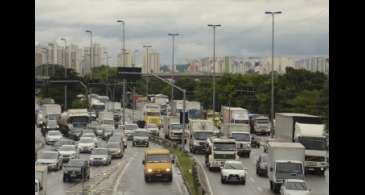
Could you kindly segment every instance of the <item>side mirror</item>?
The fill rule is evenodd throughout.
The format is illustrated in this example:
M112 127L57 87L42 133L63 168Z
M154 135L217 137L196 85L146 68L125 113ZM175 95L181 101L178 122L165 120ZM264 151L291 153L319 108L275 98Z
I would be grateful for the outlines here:
M142 160L142 164L144 165L145 164L145 160Z
M273 167L270 167L269 171L270 170L271 173L273 171Z

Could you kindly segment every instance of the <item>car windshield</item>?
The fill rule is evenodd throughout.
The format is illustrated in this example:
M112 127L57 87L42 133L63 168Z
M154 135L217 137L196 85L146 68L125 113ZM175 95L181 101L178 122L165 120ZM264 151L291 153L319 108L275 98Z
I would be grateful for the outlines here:
M302 174L302 164L298 163L277 163L276 166L276 172L279 173L296 174Z
M291 190L298 190L303 191L307 190L307 187L305 183L303 182L287 182L286 185L286 189Z
M249 124L249 121L247 120L232 120L233 123L245 124Z
M136 125L125 125L125 129L128 130L134 130L138 128L138 126Z
M170 128L173 129L183 129L183 124L170 124Z
M169 155L165 154L156 154L152 155L148 155L146 161L146 162L153 163L166 162L170 162L170 158Z
M209 137L213 135L213 132L197 132L193 133L193 135L194 139L199 140L205 140Z
M41 159L57 159L58 153L56 152L42 152L44 153L40 153L38 158Z
M75 146L70 146L64 145L58 150L63 151L74 151L75 150Z
M103 155L108 154L108 150L106 149L97 148L93 150L91 154L94 155Z
M114 120L104 120L103 123L104 124L110 125L114 125Z
M70 124L71 123L75 126L74 122L75 123L81 123L85 124L89 123L89 117L83 116L80 116L76 117L72 117L68 120L70 120Z
M214 150L217 151L235 151L236 149L236 144L234 143L214 143Z
M269 120L267 119L258 119L257 118L256 123L261 124L268 124L269 122Z
M144 131L135 131L133 135L136 136L141 136L145 137L149 135L148 132Z
M77 160L71 159L67 165L71 166L75 166L80 167L84 165L84 161L80 160Z
M114 129L104 129L104 132L108 132L109 133L114 131Z
M157 128L157 125L155 124L147 124L147 128Z
M107 144L107 148L120 148L120 144L116 142L112 142L114 143L109 143Z
M146 115L149 116L160 116L160 112L147 112Z
M305 149L310 150L326 150L327 146L327 144L325 138L315 139L317 138L307 138L301 137L300 136L299 141L305 148Z
M238 141L250 141L250 136L249 134L239 133L232 133L232 138Z
M243 168L242 164L238 163L225 163L224 168L225 169L230 169L239 170L243 170Z
M58 114L51 114L47 115L48 120L57 120L59 116Z
M53 136L57 135L57 136L62 134L58 131L50 131L49 130L48 135Z
M79 142L82 143L93 143L93 140L90 138L81 138Z

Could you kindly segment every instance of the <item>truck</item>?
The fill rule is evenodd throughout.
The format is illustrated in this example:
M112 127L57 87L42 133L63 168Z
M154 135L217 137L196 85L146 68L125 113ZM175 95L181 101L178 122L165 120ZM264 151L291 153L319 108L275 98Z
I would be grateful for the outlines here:
M256 115L250 116L250 124L251 132L257 135L270 135L271 129L271 123L269 117L264 115L258 114L254 114Z
M270 189L275 193L279 193L281 186L286 179L304 179L304 161L305 149L303 145L299 143L286 142L270 141L268 144L268 174L270 185Z
M40 108L42 115L43 113L42 126L42 133L46 134L48 130L52 130L60 128L59 127L57 122L61 114L61 106L57 104L43 104Z
M88 124L90 121L90 115L87 109L70 109L62 113L60 118L58 121L59 126L60 130L64 135L68 136L68 134L69 130L75 127L76 128L86 128Z
M47 193L47 177L48 167L44 165L35 165L35 195L46 195Z
M96 98L91 98L90 101L89 106L89 110L90 112L95 113L96 117L98 117L98 114L103 111L104 111L106 106L105 107L105 103Z
M143 120L142 118L140 118L138 120L140 124L141 121L142 120L144 124L152 123L155 124L160 127L161 125L161 113L160 111L161 109L159 104L150 103L146 102L139 102L136 104L137 110L143 114L138 114L135 116L143 116Z
M177 141L180 141L182 137L183 131L183 124L180 124L180 120L179 117L175 116L164 116L162 119L162 126L164 134L166 139Z
M201 152L206 153L208 150L208 144L207 139L210 137L215 135L215 128L213 124L213 121L197 119L191 119L193 120L189 120L189 124L188 127L189 129L184 136L188 138L189 148L191 153Z
M236 143L237 142L233 139L223 138L211 137L207 139L208 146L208 150L205 156L205 163L207 167L209 170L218 169L222 168L227 160L238 160L239 158L237 154Z
M101 112L100 111L99 116L97 120L99 124L113 125L113 126L115 125L114 118L114 114L111 112Z
M188 118L191 119L201 119L203 118L202 109L200 102L196 101L187 101L186 104L186 109L188 113Z
M246 109L238 107L232 107L222 106L222 110L221 110L223 118L222 130L225 137L228 137L236 140L238 153L239 156L244 156L249 157L251 152L251 137L249 123L249 119L248 112Z
M182 113L183 109L183 100L172 100L174 101L170 102L171 111L171 115L179 115L181 111ZM185 104L187 104L186 102Z
M276 113L275 132L274 138L278 140L290 142L298 142L302 144L305 148L305 159L304 163L306 172L315 171L323 175L325 171L328 167L327 150L327 146L324 128L326 126L322 122L319 116L297 113Z

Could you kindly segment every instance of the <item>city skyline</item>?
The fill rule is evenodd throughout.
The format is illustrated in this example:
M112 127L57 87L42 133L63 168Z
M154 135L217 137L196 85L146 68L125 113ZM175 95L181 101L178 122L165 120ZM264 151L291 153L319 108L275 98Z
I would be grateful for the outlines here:
M36 11L35 36L36 42L43 44L64 37L71 43L76 43L83 47L88 45L89 39L84 29L94 30L94 41L104 45L112 57L111 63L116 64L117 56L121 48L120 31L120 25L117 24L116 19L122 19L126 21L125 29L126 33L126 48L142 50L143 44L149 44L161 54L161 64L171 64L171 39L167 34L171 32L176 32L181 34L175 41L175 64L185 64L187 59L207 57L212 56L212 34L206 25L210 23L219 23L223 25L216 33L216 56L270 56L270 45L271 19L263 13L267 10L280 10L284 12L275 20L276 30L276 55L298 55L309 56L328 55L328 1L299 0L295 1L282 1L278 2L266 1L203 1L196 2L190 1L105 1L100 2L83 0L73 2L71 7L69 1L51 2L36 0L35 13ZM80 8L86 12L79 12ZM199 8L206 7L203 11Z

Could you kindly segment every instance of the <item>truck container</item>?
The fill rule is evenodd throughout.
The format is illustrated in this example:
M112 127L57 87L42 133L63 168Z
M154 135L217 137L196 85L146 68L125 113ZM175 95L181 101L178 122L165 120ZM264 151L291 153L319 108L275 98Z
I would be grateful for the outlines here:
M186 110L188 113L188 118L191 119L201 119L203 118L202 109L200 102L196 101L187 101L186 106Z
M278 140L290 142L298 142L302 144L305 148L305 161L304 163L306 171L314 171L319 172L322 176L328 167L327 152L327 147L325 133L324 129L325 125L321 123L321 118L317 116L305 114L291 113L276 113L275 139Z
M47 175L48 167L43 165L35 165L35 195L46 195L47 193Z
M281 185L285 179L304 179L304 161L305 149L303 145L299 143L281 142L272 141L268 143L268 175L270 183L270 188L274 193L278 193L280 189Z

